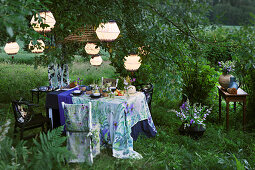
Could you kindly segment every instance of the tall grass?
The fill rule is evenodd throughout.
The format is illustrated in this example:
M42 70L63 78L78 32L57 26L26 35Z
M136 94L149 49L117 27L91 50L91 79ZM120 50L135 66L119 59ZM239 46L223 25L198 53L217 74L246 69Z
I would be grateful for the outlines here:
M48 80L47 69L43 67L38 67L38 69L34 69L34 67L30 65L20 64L19 64L0 63L0 97L0 102L10 102L11 100L18 99L22 97L28 99L29 99L30 95L30 90L34 88L39 86L48 85L47 80Z
M71 65L70 66L69 73L71 82L72 81L76 80L79 78L83 79L85 80L81 83L88 85L88 84L92 84L94 82L100 82L102 77L112 78L116 77L115 71L114 67L110 66L109 63L111 62L107 61L103 61L102 65L99 67L91 66L89 62L81 63L76 62Z

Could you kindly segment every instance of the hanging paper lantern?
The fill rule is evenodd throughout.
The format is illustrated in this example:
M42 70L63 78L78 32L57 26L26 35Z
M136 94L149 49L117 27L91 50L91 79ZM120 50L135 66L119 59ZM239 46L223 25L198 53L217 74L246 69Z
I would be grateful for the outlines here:
M9 55L13 55L17 54L20 48L17 42L10 42L6 44L4 48L4 51Z
M140 59L140 57L136 54L130 54L129 56L125 56L125 58L124 65L126 70L131 71L137 71L139 68L141 64Z
M93 43L87 43L85 47L85 50L87 54L91 55L95 55L99 53L100 49L100 47L97 47L97 45Z
M36 19L37 19L36 21L34 16L33 16L30 23L31 23L32 26L35 31L40 33L41 32L50 32L52 28L53 29L56 22L54 17L52 13L50 11L46 11L44 12L40 12L39 14L42 20L42 22L39 21L38 14L36 14ZM46 24L50 26L47 27L41 27L41 24Z
M102 59L100 55L95 55L91 57L90 61L91 65L96 66L100 66L101 65L103 60Z
M29 44L29 49L30 49L32 53L43 53L43 52L45 48L45 43L41 40L37 40L37 44L33 45L31 40Z
M101 41L107 42L111 42L115 40L118 36L120 33L120 31L116 22L112 20L107 23L101 23L97 29L96 28L96 33L98 37Z

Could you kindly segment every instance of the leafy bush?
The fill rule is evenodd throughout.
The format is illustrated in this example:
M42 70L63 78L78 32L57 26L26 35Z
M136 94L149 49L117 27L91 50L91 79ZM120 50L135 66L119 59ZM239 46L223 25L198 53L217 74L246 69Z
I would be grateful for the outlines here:
M253 119L252 123L254 128L254 121L255 117L253 113L254 113L255 107L255 56L255 51L254 53L255 47L255 42L251 40L255 39L255 34L254 27L243 27L237 32L235 33L238 34L232 37L234 38L238 38L239 43L239 47L236 51L236 53L233 57L236 63L235 71L237 78L241 81L242 85L242 89L243 89L249 94L248 99L247 109L248 111L248 117ZM254 24L255 22L255 16L254 18Z
M28 148L26 145L26 141L19 141L17 145L13 147L13 140L5 135L8 130L9 123L8 121L5 125L0 128L1 135L0 138L0 169L55 169L59 169L63 167L66 159L69 159L72 155L63 144L66 140L66 137L61 137L63 127L59 127L46 134L40 132L39 142L33 139L33 146Z
M205 61L204 62L200 60L200 61L190 58L186 58L186 62L178 62L180 71L181 70L182 74L183 84L182 89L182 93L188 97L191 103L198 103L207 104L208 102L207 100L210 94L214 88L217 81L217 77L218 75L214 68L207 65Z

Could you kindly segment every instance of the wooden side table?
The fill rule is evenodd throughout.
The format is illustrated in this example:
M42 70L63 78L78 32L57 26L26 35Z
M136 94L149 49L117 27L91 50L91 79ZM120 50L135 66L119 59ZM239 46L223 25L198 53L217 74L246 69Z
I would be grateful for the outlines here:
M219 94L219 121L221 121L221 97L223 97L225 99L226 103L226 123L227 131L229 128L229 102L234 102L234 109L236 112L236 102L243 102L243 130L245 130L245 120L246 102L246 96L248 96L248 93L247 93L240 88L238 88L237 93L238 94L229 94L228 92L221 88L221 86L217 86Z

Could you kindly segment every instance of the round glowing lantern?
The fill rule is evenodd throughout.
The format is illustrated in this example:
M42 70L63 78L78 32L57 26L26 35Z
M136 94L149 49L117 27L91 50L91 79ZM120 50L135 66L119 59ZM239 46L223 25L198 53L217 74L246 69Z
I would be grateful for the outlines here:
M97 29L96 30L97 37L101 40L100 41L108 42L112 42L113 41L117 38L120 33L120 31L116 22L112 20L107 23L101 23Z
M33 45L32 41L30 41L29 45L29 49L30 49L32 53L43 53L43 52L45 48L45 43L41 40L37 40L37 44Z
M100 66L101 65L103 60L102 59L100 55L95 55L91 57L90 61L91 65L96 66Z
M88 42L85 47L85 50L87 54L91 55L95 55L99 53L100 49L100 47L97 47L97 45L93 43L90 43Z
M17 54L20 48L17 42L10 42L6 44L4 48L4 51L9 55L13 55Z
M33 16L30 23L31 23L32 26L35 31L40 33L41 32L50 32L52 28L53 29L56 22L54 17L52 13L50 11L46 11L44 12L40 12L39 14L42 20L42 21L43 22L39 21L39 17L37 13L36 16L36 18ZM47 27L41 27L41 24L46 24L50 26Z
M140 57L136 54L131 54L127 56L125 56L125 58L124 65L126 70L131 71L137 71L139 68L141 64L140 59Z

